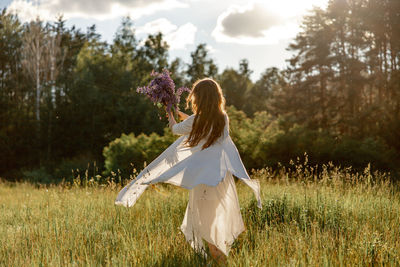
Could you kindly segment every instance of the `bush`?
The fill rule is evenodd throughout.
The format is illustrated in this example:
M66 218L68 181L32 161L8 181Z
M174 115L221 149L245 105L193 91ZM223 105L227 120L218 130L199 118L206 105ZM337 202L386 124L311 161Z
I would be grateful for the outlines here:
M91 156L85 155L81 155L76 157L68 159L65 159L59 163L53 172L54 174L54 178L61 182L62 179L67 182L71 182L74 178L81 177L85 177L87 172L87 175L92 177L96 176L99 172L99 168L95 160L93 160Z
M120 138L115 139L114 141L110 142L108 146L104 148L103 153L105 160L105 168L104 175L109 175L113 172L120 172L123 179L128 179L135 169L139 169L143 167L145 162L148 163L155 159L160 154L170 145L173 143L176 138L168 128L165 128L163 136L153 133L149 135L141 134L136 136L132 133L127 135L123 133Z
M342 163L347 163L357 170L360 170L370 163L376 168L382 170L394 170L398 167L397 162L399 158L394 149L389 148L382 140L370 138L370 137L361 140L353 139L348 137L344 137L335 148L332 153L333 162L337 164Z
M227 107L230 120L230 134L237 147L247 169L259 169L265 167L276 167L280 164L288 166L291 159L301 158L307 152L310 165L320 165L332 162L343 167L352 166L353 170L362 171L370 162L374 169L385 170L394 170L398 168L396 164L399 158L396 154L394 149L389 148L383 141L371 138L359 139L348 137L337 137L326 131L313 130L297 124L288 127L288 122L281 118L274 118L266 112L256 112L252 118L248 118L243 111L237 110L233 107ZM123 134L105 147L103 153L105 160L105 175L109 175L113 172L120 173L123 179L127 179L133 173L135 168L140 170L145 162L149 163L161 153L176 139L168 128L163 136L153 133L149 135L141 134L137 136L133 134L127 135Z
M19 177L23 176L22 179L35 184L45 184L58 183L63 180L66 182L73 182L74 179L80 177L95 177L99 172L99 168L94 160L91 160L92 157L86 155L81 155L76 157L62 160L54 169L52 166L41 166L40 168L32 169L22 169Z
M290 127L287 127L288 123L282 118L275 119L266 112L259 112L255 113L253 118L247 118L243 111L239 111L232 107L228 107L228 111L230 119L231 137L237 146L243 161L248 169L252 168L257 169L268 166L275 167L280 163L288 165L291 159L295 159L303 156L306 152L309 156L310 164L316 165L331 162L343 166L352 166L353 169L361 171L371 162L373 168L381 170L396 170L398 167L398 156L393 148L388 147L382 140L369 137L362 139L357 139L347 136L338 137L331 134L327 131L309 129L304 126L294 124Z
M23 179L32 183L39 184L49 184L54 182L55 181L51 178L54 177L43 167L39 168L30 170L23 170L22 173Z

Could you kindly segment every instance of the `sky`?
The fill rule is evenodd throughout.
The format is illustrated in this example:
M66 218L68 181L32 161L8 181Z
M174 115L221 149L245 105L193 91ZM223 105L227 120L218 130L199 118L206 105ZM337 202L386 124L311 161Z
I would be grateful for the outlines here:
M315 6L325 8L329 0L252 0L248 1L240 0L0 0L0 9L6 7L9 12L16 13L22 21L30 21L38 16L44 21L54 21L56 17L62 14L67 21L67 26L75 26L85 31L87 27L96 24L97 32L101 34L103 39L111 43L123 17L130 16L134 23L133 27L136 35L140 40L144 40L148 34L153 34L161 31L170 46L170 61L179 56L185 63L190 63L190 55L199 43L206 43L210 57L217 63L220 72L229 67L238 69L240 59L245 59L249 60L249 66L253 73L251 77L255 82L264 70L269 67L285 68L291 55L286 49L290 43L299 31L302 18Z

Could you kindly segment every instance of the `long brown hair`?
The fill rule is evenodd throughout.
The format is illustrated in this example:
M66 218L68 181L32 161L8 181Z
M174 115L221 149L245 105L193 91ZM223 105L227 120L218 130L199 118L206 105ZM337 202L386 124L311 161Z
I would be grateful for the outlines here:
M207 78L196 81L193 85L191 92L187 98L187 109L190 103L192 104L192 111L196 114L194 120L191 132L186 142L190 147L196 146L204 138L208 137L201 149L204 149L210 146L222 135L225 125L225 119L224 115L225 107L225 100L221 88L217 82L210 78Z

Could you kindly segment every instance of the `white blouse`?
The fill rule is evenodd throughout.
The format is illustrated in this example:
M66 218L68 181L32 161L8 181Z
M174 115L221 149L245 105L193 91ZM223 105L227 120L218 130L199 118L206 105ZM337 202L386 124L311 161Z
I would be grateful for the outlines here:
M235 186L232 174L241 180L253 190L258 203L258 207L261 208L260 187L259 182L250 178L242 162L237 149L229 135L229 118L225 113L225 127L222 135L216 142L206 149L201 149L206 140L201 140L197 146L188 148L184 143L191 131L195 115L191 115L185 120L172 126L172 132L181 136L152 162L140 172L138 176L121 190L115 200L115 204L129 207L133 206L149 184L163 182L173 184L185 188L190 189L189 202L181 228L187 239L195 249L203 249L202 239L213 244L228 256L231 243L244 229Z

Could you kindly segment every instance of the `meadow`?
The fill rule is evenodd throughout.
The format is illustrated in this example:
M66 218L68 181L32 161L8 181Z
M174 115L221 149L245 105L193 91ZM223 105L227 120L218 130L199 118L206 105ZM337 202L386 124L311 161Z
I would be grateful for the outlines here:
M281 167L278 172L267 168L252 172L252 177L260 180L262 187L263 209L257 209L252 191L238 180L237 185L243 217L247 228L234 243L226 266L400 266L400 196L398 187L389 182L390 174L372 172L368 166L362 173L355 173L348 169L326 165L317 173L313 167L297 162L290 168ZM179 228L184 216L188 195L188 191L169 185L159 185L146 191L133 208L114 206L114 199L121 186L112 180L105 184L99 184L94 177L84 177L71 183L48 186L39 186L26 183L11 183L3 181L0 185L0 266L197 266L216 265L210 258L206 259L194 252L185 240Z

